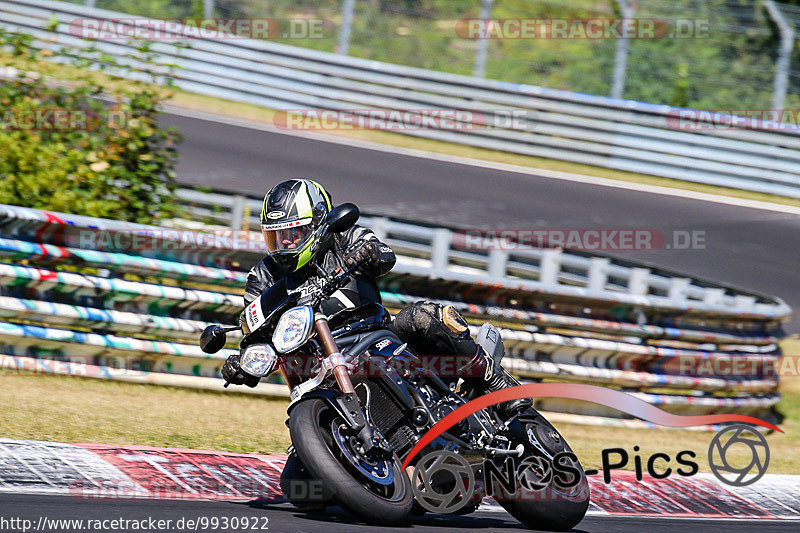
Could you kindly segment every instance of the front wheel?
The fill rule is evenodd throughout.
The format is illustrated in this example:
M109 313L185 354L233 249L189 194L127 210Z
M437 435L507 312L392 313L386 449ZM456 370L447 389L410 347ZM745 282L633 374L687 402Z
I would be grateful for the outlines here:
M335 410L321 399L311 399L300 403L292 410L289 424L290 436L297 454L310 475L321 482L325 488L341 506L371 523L396 523L404 521L410 514L414 502L410 481L400 468L397 458L393 455L380 459L365 457L359 450L358 441Z
M565 454L574 454L565 440L543 416L531 408L513 422L509 429L513 447L523 443L527 456L515 462L515 468L524 465L525 484L535 489L520 497L494 497L510 514L529 528L556 531L568 531L581 522L589 506L589 485L579 461ZM564 474L555 474L560 470Z

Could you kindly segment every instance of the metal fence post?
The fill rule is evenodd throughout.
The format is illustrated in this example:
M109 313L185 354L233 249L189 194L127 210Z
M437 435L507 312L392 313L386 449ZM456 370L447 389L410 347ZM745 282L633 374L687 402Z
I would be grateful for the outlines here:
M215 0L203 0L203 14L204 18L213 18L214 14L215 6Z
M686 278L674 277L670 279L667 297L672 300L680 301L686 299L686 293L691 283L691 278Z
M592 257L590 260L590 264L587 275L588 275L587 288L591 291L604 291L608 278L608 272L610 264L610 259L602 257Z
M475 77L484 78L488 51L489 40L485 38L478 38L473 75ZM482 0L482 4L480 17L485 22L491 16L490 15L494 0Z
M389 219L384 217L380 217L372 219L372 223L371 228L378 239L382 241L386 241L388 234Z
M245 201L243 210L241 226L241 230L245 231L249 231L250 219L252 214L252 210L250 202Z
M497 249L492 249L489 253L487 271L488 275L492 277L506 277L506 269L508 258L508 251Z
M549 285L558 285L558 278L561 268L560 262L562 253L560 249L544 249L541 254L539 280L541 283Z
M703 301L707 304L714 305L722 305L724 300L725 293L725 289L719 288L705 288Z
M337 49L337 53L347 55L349 48L352 26L355 0L343 0L342 7L342 20L339 33Z
M452 236L452 232L444 228L438 228L434 230L431 246L431 266L432 272L439 271L446 271L449 263L449 253Z
M242 229L245 212L245 207L247 199L245 196L239 195L234 195L233 200L233 204L231 208L231 219L230 228L237 230Z
M628 281L628 293L640 295L647 295L649 292L649 285L650 269L638 267L635 267L631 269Z
M783 110L787 91L789 71L794 40L794 28L787 21L777 4L772 0L764 0L764 5L770 17L779 29L781 41L778 58L776 62L772 104L773 110Z
M625 81L625 77L627 68L628 46L628 39L624 37L617 40L616 46L613 77L610 96L614 98L622 98L624 93ZM627 0L616 0L620 7L623 19L632 19L634 14L633 10Z
M755 303L756 299L754 296L740 294L734 295L734 307L741 309L752 309Z

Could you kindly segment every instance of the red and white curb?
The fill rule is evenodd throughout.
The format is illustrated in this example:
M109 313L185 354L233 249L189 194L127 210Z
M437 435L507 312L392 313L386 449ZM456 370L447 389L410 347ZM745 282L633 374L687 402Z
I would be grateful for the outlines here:
M82 499L187 499L248 500L257 498L280 499L279 477L285 462L285 455L253 455L210 451L130 446L116 446L96 444L68 444L38 441L23 441L0 439L0 492L15 493L66 494Z
M59 494L81 499L191 499L244 501L257 499L283 501L279 485L279 477L285 461L285 455L259 455L182 449L92 444L76 444L0 439L0 493ZM646 476L638 482L632 472L615 472L609 485L599 478L590 477L592 502L589 515L717 518L800 519L800 476L768 474L751 486L736 488L723 485L711 474L698 474L692 477L678 477L656 480ZM502 510L496 503L486 501L482 507L488 510Z

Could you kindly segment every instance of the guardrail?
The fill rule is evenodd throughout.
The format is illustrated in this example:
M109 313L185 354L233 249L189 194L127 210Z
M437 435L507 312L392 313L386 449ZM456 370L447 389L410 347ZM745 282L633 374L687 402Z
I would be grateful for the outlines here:
M421 274L429 270L436 272L447 271L449 276L480 276L482 283L512 283L521 288L558 294L563 298L575 297L619 302L645 309L691 310L696 313L755 314L775 317L788 315L791 308L781 300L710 281L692 277L661 267L598 254L550 248L507 250L501 248L483 249L466 245L464 232L455 228L425 226L419 223L388 218L376 214L362 213L361 223L369 227L399 253L409 258L407 263L402 263L403 272ZM207 224L229 225L232 229L258 228L262 199L227 193L181 188L175 194L194 219Z
M398 128L400 133L467 145L696 182L800 198L800 130L797 126L758 120L760 128L752 128L752 120L721 115L703 115L690 110L469 77L373 61L263 41L240 39L223 42L190 38L188 50L166 41L156 43L153 48L165 61L181 68L175 74L177 86L188 91L284 110L328 109L366 116L376 110L402 110L418 118L427 111L466 110L452 127ZM86 46L85 42L69 32L70 24L79 18L129 19L131 15L49 0L0 0L0 25L36 36L36 47ZM131 63L132 44L117 40L105 40L101 38L92 44L123 62ZM60 22L54 33L44 29L52 16ZM391 127L399 124L385 120Z
M533 259L513 271L529 273L530 279L497 275L489 255L452 249L452 231L372 216L361 221L376 230L398 253L397 266L379 282L384 303L393 311L424 297L450 303L461 310L474 328L487 319L499 325L508 349L505 366L522 378L594 383L629 390L646 401L682 413L740 412L775 420L771 408L778 400L778 378L772 370L780 355L781 323L791 311L782 300L694 279L665 269L650 269L602 257L583 257L561 252L543 278ZM195 340L207 322L234 323L242 305L241 294L246 271L265 252L256 232L176 230L0 205L0 367L14 369L220 390L219 368L235 344L212 357L200 351ZM538 400L538 407L577 415L569 419L581 423L637 425L601 408L558 400ZM615 277L638 268L637 283L648 290L632 293L605 274L599 283L599 260ZM286 396L289 390L276 383L264 383L249 393ZM658 294L658 284L685 288L665 297ZM520 261L511 253L504 264L512 265ZM588 269L579 275L578 261L585 261ZM572 266L561 271L565 257Z

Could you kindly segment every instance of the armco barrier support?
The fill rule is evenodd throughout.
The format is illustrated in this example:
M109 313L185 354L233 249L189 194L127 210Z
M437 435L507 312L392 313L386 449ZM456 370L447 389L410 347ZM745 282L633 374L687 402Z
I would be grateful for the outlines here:
M791 309L780 299L690 277L685 274L608 257L565 251L540 250L507 254L500 269L487 251L465 251L453 245L455 232L382 217L363 216L362 223L371 227L397 251L398 265L379 282L384 302L392 312L419 299L434 299L454 305L470 320L474 334L484 320L499 325L507 348L506 367L522 378L592 383L632 391L643 400L683 414L739 412L774 420L771 407L779 400L774 365L780 357L781 324ZM235 350L236 334L227 348L212 356L202 352L195 341L207 322L235 323L242 306L242 287L247 271L264 253L259 235L222 229L198 231L163 228L0 205L0 365L5 372L29 371L222 390L219 368L226 356ZM595 406L543 398L538 407L569 414L569 420L582 423L648 426ZM251 393L288 397L286 386L264 382ZM137 248L124 245L135 235L160 246ZM592 265L601 260L611 275L595 280Z
M670 178L800 198L800 129L795 125L760 121L755 129L752 120L659 105L556 90L541 87L482 79L378 62L260 40L242 39L226 40L180 39L156 42L152 48L168 64L179 67L175 74L177 86L188 91L285 111L317 109L334 110L367 117L372 111L403 111L419 117L427 111L464 110L457 127L444 126L401 128L390 120L384 121L401 133L482 148L555 159ZM87 18L130 20L130 15L63 2L44 0L0 0L0 24L7 29L35 35L37 48L83 47L88 45L70 23ZM121 62L135 65L133 44L120 39L102 38L91 44ZM45 30L53 16L60 22L55 32ZM174 41L189 42L189 49L176 46Z

